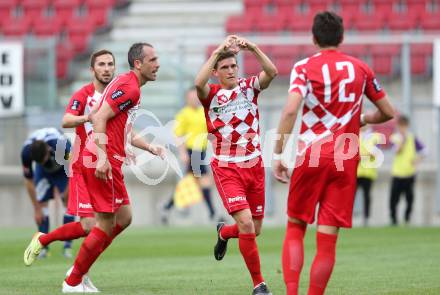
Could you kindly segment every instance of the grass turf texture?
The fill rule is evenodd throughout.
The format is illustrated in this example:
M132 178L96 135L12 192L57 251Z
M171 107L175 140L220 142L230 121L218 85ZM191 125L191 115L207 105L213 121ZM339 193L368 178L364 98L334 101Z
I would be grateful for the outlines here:
M231 240L228 246L228 252L223 261L219 262L215 261L212 254L214 242L216 241L215 228L131 228L118 238L92 268L90 275L96 286L105 294L223 294L232 295L251 294L251 280L240 255L236 241ZM325 294L440 294L440 237L438 228L358 228L341 231L337 252L336 266ZM0 247L0 294L60 294L65 272L73 261L62 258L62 243L58 242L51 245L50 255L47 259L37 261L30 267L25 267L22 260L23 252L33 233L32 229L0 229L1 238ZM265 228L262 236L258 238L263 274L274 295L285 293L281 270L281 250L284 233L283 228ZM305 265L303 269L300 286L300 294L306 294L310 264L315 252L315 230L308 230L305 242ZM76 241L74 247L75 253L80 244Z

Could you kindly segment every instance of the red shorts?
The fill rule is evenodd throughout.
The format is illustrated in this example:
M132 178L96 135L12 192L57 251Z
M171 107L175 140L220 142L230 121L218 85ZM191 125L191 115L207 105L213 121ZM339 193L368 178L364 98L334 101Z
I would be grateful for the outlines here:
M93 208L91 204L89 192L85 182L83 174L74 171L72 176L69 180L69 193L67 211L68 214L81 217L94 217L94 213Z
M344 160L342 172L337 170L334 159L320 157L318 167L309 167L309 158L305 159L302 165L294 169L291 179L288 200L288 216L302 220L310 224L314 222L316 208L319 203L318 216L318 225L325 225L350 228L352 225L352 215L356 189L356 179L358 160Z
M252 214L253 218L260 219L264 218L265 200L265 173L261 157L247 161L238 163L226 162L221 162L216 159L212 160L211 165L217 189L225 207L229 214L245 209L250 209Z
M130 204L129 198L126 189L123 175L121 167L122 163L116 160L109 160L112 167L112 179L102 180L95 177L95 168L87 168L83 166L83 171L84 177L90 196L91 203L95 212L106 213L116 213L121 206ZM94 161L96 161L95 157Z

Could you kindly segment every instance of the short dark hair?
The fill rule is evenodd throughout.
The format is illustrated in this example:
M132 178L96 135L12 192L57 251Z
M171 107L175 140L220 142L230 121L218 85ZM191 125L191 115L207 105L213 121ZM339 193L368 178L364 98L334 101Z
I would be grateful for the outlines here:
M31 158L38 163L42 163L48 151L48 146L45 141L40 140L36 140L34 141L33 141L30 148L31 154Z
M328 47L338 46L342 42L344 33L343 20L340 16L335 13L327 11L319 13L315 15L313 23L312 31L314 38L319 46L323 48Z
M405 126L409 126L409 123L410 121L408 117L404 115L400 115L398 119L398 125Z
M214 68L215 69L217 69L218 65L219 62L225 59L230 58L232 57L236 59L236 54L234 52L230 51L224 51L220 53L215 63Z
M93 68L97 57L108 54L112 56L113 60L113 62L115 62L115 58L112 52L108 50L104 49L102 50L101 50L94 52L91 56L90 60L90 64L91 68Z
M143 47L146 46L153 48L153 47L151 44L143 42L139 43L134 43L130 48L128 52L128 62L131 70L132 69L134 68L134 61L137 60L142 60L145 56L144 57Z

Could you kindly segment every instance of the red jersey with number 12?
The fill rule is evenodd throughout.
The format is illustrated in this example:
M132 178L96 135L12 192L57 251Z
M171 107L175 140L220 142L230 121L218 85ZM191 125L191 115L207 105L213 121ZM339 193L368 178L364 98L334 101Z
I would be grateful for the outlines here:
M385 94L371 69L364 62L335 50L323 50L318 53L295 64L291 74L289 93L296 92L302 95L304 102L302 117L302 123L298 140L298 151L300 155L311 155L332 158L339 152L344 154L348 148L353 148L347 146L347 140L358 137L360 125L360 116L364 93L372 102L383 98ZM317 149L312 149L317 144ZM356 151L358 155L358 146Z

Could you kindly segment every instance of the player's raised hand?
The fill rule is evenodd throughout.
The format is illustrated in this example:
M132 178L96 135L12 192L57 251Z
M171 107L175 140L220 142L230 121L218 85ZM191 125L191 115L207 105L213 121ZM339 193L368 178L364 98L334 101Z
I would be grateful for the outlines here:
M241 37L236 39L236 43L239 48L243 50L247 50L252 51L257 47L255 43L253 43L246 39Z
M228 35L226 38L219 46L216 50L218 53L221 52L230 50L236 53L235 51L239 52L238 51L239 49L236 45L236 41L238 38L238 36L234 35Z
M287 183L289 180L289 176L288 169L281 160L274 160L273 163L273 168L272 166L274 176L279 182L283 183Z
M95 170L95 176L99 179L105 180L110 179L112 179L112 169L110 164L107 159L102 166L97 165L96 169ZM98 163L99 165L99 160Z

